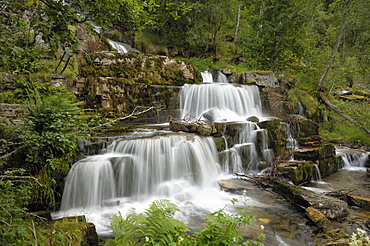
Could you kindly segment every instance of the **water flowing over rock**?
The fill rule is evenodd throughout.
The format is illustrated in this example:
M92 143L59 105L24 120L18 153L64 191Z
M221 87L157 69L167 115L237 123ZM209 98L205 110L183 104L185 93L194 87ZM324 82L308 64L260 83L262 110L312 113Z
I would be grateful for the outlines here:
M62 203L61 210L83 207L97 207L109 203L113 200L117 201L127 199L136 201L155 196L184 196L183 190L191 186L197 186L201 189L209 187L217 187L216 180L218 173L216 149L211 139L188 135L172 135L168 136L158 136L150 139L146 138L118 141L108 147L108 153L89 157L74 164L67 177ZM181 162L176 161L181 159Z
M188 115L190 120L195 120L202 119L202 115L207 114L205 120L213 122L238 121L244 121L251 116L263 117L262 108L258 86L237 86L229 84L209 84L193 85L185 84L180 93L180 106L181 114L180 118L185 119ZM212 108L212 112L208 111Z

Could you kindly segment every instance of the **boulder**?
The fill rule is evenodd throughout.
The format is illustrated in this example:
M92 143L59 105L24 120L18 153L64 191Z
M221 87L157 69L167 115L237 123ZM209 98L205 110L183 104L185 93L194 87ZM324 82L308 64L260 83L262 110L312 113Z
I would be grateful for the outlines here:
M203 136L209 136L217 133L218 131L216 125L212 124L208 124L192 123L181 121L175 121L171 120L169 124L170 124L170 130L176 132L185 132L196 133Z

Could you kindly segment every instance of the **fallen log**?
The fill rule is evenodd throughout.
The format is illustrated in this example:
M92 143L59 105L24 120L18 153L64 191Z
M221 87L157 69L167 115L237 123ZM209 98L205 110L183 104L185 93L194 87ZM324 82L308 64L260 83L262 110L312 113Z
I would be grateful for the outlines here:
M273 188L275 192L280 194L292 203L305 209L311 207L319 211L323 214L329 219L334 219L339 220L345 218L349 214L348 205L346 202L339 199L321 194L316 193L312 191L287 183L283 182L278 182Z

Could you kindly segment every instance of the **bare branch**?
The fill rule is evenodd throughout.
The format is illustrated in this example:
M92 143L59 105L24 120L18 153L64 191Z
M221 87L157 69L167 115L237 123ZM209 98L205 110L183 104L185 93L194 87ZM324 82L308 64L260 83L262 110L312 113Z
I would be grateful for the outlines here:
M318 86L319 87L321 87L323 84L329 70L333 62L339 47L344 31L346 22L346 18L351 0L346 0L345 3L345 7L341 23L340 30L338 34L335 46L333 48L332 54L326 67L319 81Z
M38 179L32 176L12 176L4 175L0 175L0 180L5 179L32 179L38 184L41 186L43 185L40 183L39 183Z
M159 111L165 108L165 106L163 106L159 108L152 106L148 108L146 108L143 106L136 106L131 113L131 114L128 115L123 117L120 117L108 123L103 124L95 127L93 128L98 128L110 125L111 124L113 124L119 121L125 120L129 118L135 118L139 115L146 113L151 110L155 109L155 110ZM141 108L145 108L141 111L137 112L138 108L139 110Z

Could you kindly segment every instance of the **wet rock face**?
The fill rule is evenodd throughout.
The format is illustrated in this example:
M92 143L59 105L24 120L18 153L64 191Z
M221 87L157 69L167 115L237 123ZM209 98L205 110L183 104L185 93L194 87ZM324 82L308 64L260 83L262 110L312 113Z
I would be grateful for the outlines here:
M256 72L248 72L236 74L232 74L229 79L231 83L246 84L252 85L253 84L260 86L277 87L279 87L279 83L274 73L270 71L258 71ZM224 69L223 73L227 74Z
M294 109L286 91L286 90L276 87L266 87L261 90L261 91L264 108L266 109L267 113L270 113L275 116L282 119L287 119L289 115L295 114L295 109Z

